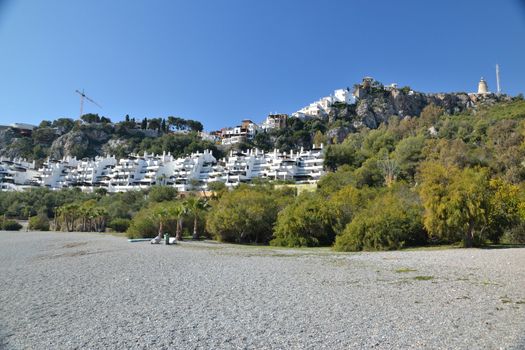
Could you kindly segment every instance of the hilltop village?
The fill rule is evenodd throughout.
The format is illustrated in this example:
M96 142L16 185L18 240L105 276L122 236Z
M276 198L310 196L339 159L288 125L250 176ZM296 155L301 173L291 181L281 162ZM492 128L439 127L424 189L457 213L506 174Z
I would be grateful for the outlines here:
M260 125L248 119L242 120L239 125L205 133L201 122L173 117L136 120L127 116L123 122L113 123L107 118L91 114L84 115L77 121L65 118L53 122L45 121L38 126L20 123L0 127L0 186L3 191L15 191L35 187L44 187L55 189L78 187L88 192L101 188L114 192L142 189L158 184L176 187L179 191L207 190L211 182L220 182L231 188L255 179L302 184L315 184L324 173L324 160L325 146L342 142L346 136L363 128L375 129L393 115L404 119L418 116L425 107L431 104L440 107L448 115L511 99L504 95L490 93L486 83L482 78L475 93L422 94L407 87L398 88L397 84L384 85L366 76L362 82L349 88L335 90L331 95L320 99L291 114L270 114Z

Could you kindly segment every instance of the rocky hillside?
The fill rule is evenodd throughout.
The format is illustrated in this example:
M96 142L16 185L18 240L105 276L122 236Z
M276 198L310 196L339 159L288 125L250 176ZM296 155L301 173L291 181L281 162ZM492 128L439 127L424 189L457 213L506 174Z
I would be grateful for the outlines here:
M363 125L373 129L378 127L381 123L386 122L388 118L392 116L407 117L417 117L426 106L432 104L442 108L448 114L457 114L465 111L468 109L475 109L480 107L493 105L499 102L512 100L509 96L505 95L498 96L493 94L487 95L477 95L462 93L452 93L426 94L418 92L391 89L393 90L373 91L368 93L364 93L358 101L353 120L354 128Z
M44 121L33 133L31 137L23 136L11 129L0 131L0 156L12 158L20 157L39 160L48 157L58 159L65 156L90 157L105 154L114 154L121 157L132 152L148 152L161 153L165 151L178 155L210 148L219 155L228 150L207 141L199 140L196 131L203 126L199 122L177 118L168 117L168 127L166 127L166 119L159 118L140 123L126 117L125 122L113 123L107 118L100 118L96 115L85 115L80 122L62 118L52 122ZM508 95L475 95L463 93L450 93L428 94L413 91L409 88L386 88L377 82L369 86L355 85L355 93L358 98L354 105L336 104L329 114L306 120L294 118L289 119L287 128L260 134L253 141L233 146L239 148L256 147L267 150L275 148L286 150L302 147L309 147L313 143L341 143L349 134L364 128L376 129L394 115L400 118L419 117L425 106L434 105L441 108L446 114L453 115L512 100ZM169 125L186 127L183 133L169 133Z
M327 131L328 141L335 140L340 142L350 133L364 127L375 129L382 123L386 122L393 116L397 116L402 119L410 117L419 117L424 108L429 105L434 105L443 109L446 114L452 115L462 113L466 111L490 106L502 102L508 102L512 100L510 96L493 94L483 95L460 93L447 93L427 94L413 91L407 88L399 89L386 89L382 87L377 88L373 87L368 88L356 87L359 91L359 97L355 105L340 105L333 109L325 119L328 124L334 126ZM337 119L348 122L336 124Z

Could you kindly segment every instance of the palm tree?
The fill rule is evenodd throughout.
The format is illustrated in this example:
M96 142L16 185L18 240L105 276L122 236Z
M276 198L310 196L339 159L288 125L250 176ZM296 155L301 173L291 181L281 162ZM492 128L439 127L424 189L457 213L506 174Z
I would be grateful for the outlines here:
M93 210L92 217L94 221L92 224L91 231L102 232L106 231L105 230L106 225L106 221L108 214L108 213L106 209L102 207L95 207Z
M192 239L197 240L199 239L198 232L198 219L202 212L208 207L208 203L204 200L200 198L192 196L186 199L184 204L188 212L194 218L193 234Z
M65 229L70 232L74 230L75 226L75 222L79 215L79 211L80 207L78 203L68 203L58 208L58 215L61 227L63 223Z
M165 206L161 206L155 211L154 216L154 221L158 220L159 224L159 230L158 235L156 238L159 243L161 239L162 239L164 223L169 219L171 215L169 210Z
M167 178L166 174L162 173L164 174L159 175L156 180L157 180L156 182L157 184L163 186L161 185L166 185L166 182Z
M172 209L173 216L175 217L177 221L176 230L176 240L178 241L182 241L182 224L184 216L187 215L187 208L184 203L176 203L176 204Z

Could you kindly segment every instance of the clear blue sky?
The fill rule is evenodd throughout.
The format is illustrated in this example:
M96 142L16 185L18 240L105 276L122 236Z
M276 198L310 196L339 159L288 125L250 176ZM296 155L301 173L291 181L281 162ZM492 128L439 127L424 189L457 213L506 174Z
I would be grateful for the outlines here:
M141 0L36 0L32 1L0 0L0 123L19 122L37 123L42 120L79 116L79 100L74 89L85 89L86 94L102 105L102 109L87 103L84 110L119 120L126 114L136 118L177 116L200 120L207 130L236 125L244 117L260 122L270 112L290 113L338 88L351 86L367 74L384 83L396 82L425 92L474 91L481 76L485 77L491 89L495 89L494 64L501 64L503 91L515 95L525 90L525 5L522 0L381 0Z

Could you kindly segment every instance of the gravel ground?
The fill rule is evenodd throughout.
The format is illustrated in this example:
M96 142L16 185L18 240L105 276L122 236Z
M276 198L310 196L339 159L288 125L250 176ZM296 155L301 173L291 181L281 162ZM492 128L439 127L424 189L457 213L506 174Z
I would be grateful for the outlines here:
M155 246L148 243L128 243L125 239L106 235L77 233L26 233L0 232L0 349L362 349L525 349L525 249L410 251L377 253L337 254L324 249L296 250L232 246L213 243L188 242L175 246Z

